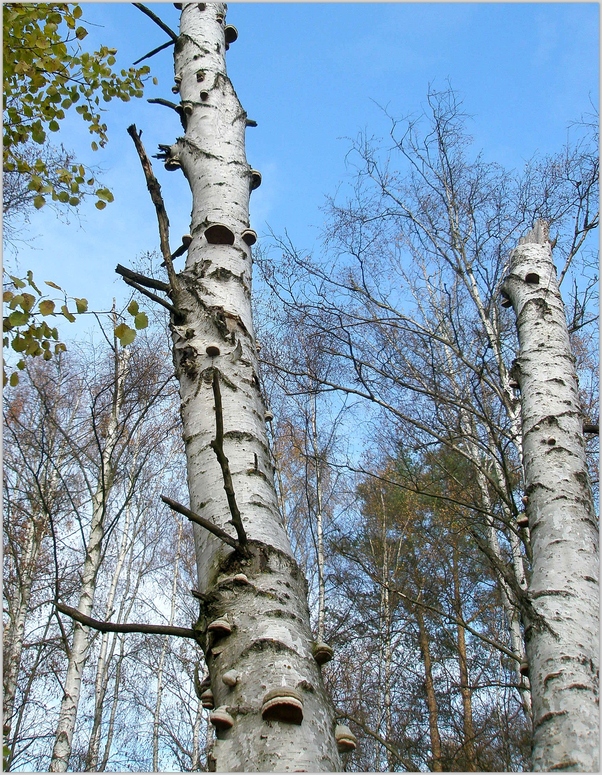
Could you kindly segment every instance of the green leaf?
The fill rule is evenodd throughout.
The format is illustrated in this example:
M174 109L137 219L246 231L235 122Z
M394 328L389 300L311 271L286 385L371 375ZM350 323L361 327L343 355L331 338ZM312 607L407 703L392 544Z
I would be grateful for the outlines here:
M10 278L14 284L16 288L22 289L22 288L26 287L26 283L22 280L21 279L11 275L9 275Z
M146 328L148 325L148 317L143 311L135 316L134 322L136 329L140 330Z
M77 312L81 314L86 312L88 308L88 301L84 298L73 298L76 304Z
M129 314L133 316L137 315L139 311L139 307L138 302L134 299L132 299L132 300L128 306L127 310Z
M39 310L42 315L46 316L54 313L55 306L55 302L51 300L44 300L39 303Z
M16 387L18 385L19 381L19 376L17 372L13 372L10 377L10 378L9 382L12 387ZM6 754L4 755L9 755L10 751Z
M99 201L95 202L95 207L100 210L103 210L106 206L106 202L102 201Z
M34 198L33 203L35 208L39 210L40 209L45 205L46 201L44 197L45 196L39 195Z
M27 312L14 311L10 314L8 318L10 323L13 327L23 325L29 320L30 316Z
M61 311L64 316L69 322L73 322L75 321L75 317L69 310L66 304L61 306Z
M105 188L99 188L95 193L98 198L105 201L110 202L114 201L114 197L112 193L109 189Z
M132 343L136 336L136 331L128 326L124 322L115 327L115 333L116 337L120 340L120 344L124 347Z
M27 346L27 341L23 336L18 336L13 339L11 345L12 349L16 352L24 352Z
M60 291L63 291L63 289L52 281L44 281L46 285L50 286L51 287Z
M33 279L33 272L30 270L28 270L27 275L27 279L31 287L41 296L41 292L35 283Z

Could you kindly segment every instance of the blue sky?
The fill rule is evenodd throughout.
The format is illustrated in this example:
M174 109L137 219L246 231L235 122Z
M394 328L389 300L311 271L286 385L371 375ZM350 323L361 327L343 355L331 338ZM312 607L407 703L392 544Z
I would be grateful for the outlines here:
M421 112L429 84L443 89L448 79L463 99L475 145L487 158L515 168L536 153L554 152L566 141L568 124L597 105L599 89L599 4L591 3L232 3L228 6L228 22L237 27L240 36L227 53L229 75L245 109L259 127L247 130L247 154L250 164L262 172L263 183L251 198L251 223L260 236L270 228L281 235L286 229L298 248L318 250L323 200L349 179L344 160L352 138L364 130L379 137L388 134L388 123L379 105L398 117ZM103 166L102 181L114 191L115 201L102 212L88 205L69 224L61 223L51 211L36 212L24 236L33 240L19 249L19 269L32 269L37 280L53 279L73 295L87 297L95 309L109 309L113 296L122 301L129 294L114 272L116 263L130 265L141 253L158 248L156 219L133 146L125 130L133 122L141 129L148 153L156 153L158 143L171 143L180 132L178 117L171 110L146 103L146 96L172 98L172 55L170 49L148 60L159 85L149 85L144 100L108 104L106 115L110 138L107 148L94 154L89 148L91 138L77 119L66 121L57 139L89 163ZM85 46L105 44L118 49L118 66L124 67L167 39L163 32L130 3L85 3L84 19L94 25ZM159 161L154 168L161 182L172 227L172 248L188 230L191 197L182 174L166 172ZM177 30L178 14L172 3L151 3L153 10Z

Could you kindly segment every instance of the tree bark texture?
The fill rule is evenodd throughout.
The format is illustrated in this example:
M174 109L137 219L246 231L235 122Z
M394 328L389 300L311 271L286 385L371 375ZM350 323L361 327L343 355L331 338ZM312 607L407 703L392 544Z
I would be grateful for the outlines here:
M251 314L251 249L255 234L249 229L248 197L261 178L247 163L245 152L246 115L226 73L224 53L234 29L225 25L225 3L185 3L182 8L180 32L175 48L175 88L179 90L185 134L168 149L166 168L181 168L190 185L193 197L191 235L185 269L176 276L172 297L178 312L172 318L175 369L179 380L191 510L231 534L233 522L240 548L236 550L196 524L195 535L201 610L197 628L208 666L215 710L216 740L208 758L209 768L219 771L339 771L334 713L324 689L319 667L313 657L306 582L294 559L278 507L265 422L266 409L260 388L256 345ZM277 690L294 692L288 696L303 709L290 712L296 722L278 719L278 699L266 705L266 695Z
M535 771L566 770L597 772L599 765L598 667L599 647L598 529L586 462L577 380L562 300L558 288L546 223L539 221L513 252L503 290L511 302L516 314L520 351L514 366L521 392L526 508L533 554L532 573L528 592L531 608L526 623L526 646L532 691L534 732L531 764Z

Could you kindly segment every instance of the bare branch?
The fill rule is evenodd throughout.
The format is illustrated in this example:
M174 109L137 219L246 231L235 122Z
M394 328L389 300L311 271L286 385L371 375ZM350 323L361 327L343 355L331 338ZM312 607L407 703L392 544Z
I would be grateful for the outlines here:
M168 34L174 44L177 41L178 37L176 33L164 22L152 11L142 3L134 3L132 4L154 21L162 30Z
M118 264L115 270L117 274L121 275L123 277L139 283L141 285L168 293L170 289L170 285L160 280L148 277L123 266Z
M138 64L146 59L151 57L163 50L175 44L175 40L172 39L154 49L143 56L134 62L133 65L137 65ZM151 102L151 100L148 101Z
M134 633L169 635L197 639L198 633L193 629L163 625L137 624L118 624L97 620L83 614L76 609L54 601L54 605L58 611L68 616L81 624L92 628L101 632Z
M155 294L147 290L141 285L127 278L124 278L125 283L137 290L151 300L159 304L169 310L172 315L178 315L178 311L176 307Z
M225 454L223 448L223 413L219 383L219 373L217 369L214 369L213 378L213 390L215 402L216 422L216 439L210 442L221 468L224 481L224 485L232 518L232 523L236 530L240 544L245 544L247 540L240 513L236 501L228 459Z
M140 138L140 134L133 123L127 130L134 143L140 159L146 180L148 189L156 211L159 229L161 250L172 289L175 291L180 287L173 267L169 245L169 221L161 193L161 187L153 173L152 166Z
M181 514L191 521L203 527L227 544L237 550L240 550L239 542L223 530L204 518L170 498L162 494L161 499L165 503L173 510Z

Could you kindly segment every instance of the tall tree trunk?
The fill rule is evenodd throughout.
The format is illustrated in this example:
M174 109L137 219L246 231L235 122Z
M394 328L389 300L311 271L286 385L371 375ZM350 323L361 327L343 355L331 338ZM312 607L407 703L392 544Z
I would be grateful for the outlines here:
M537 772L562 769L597 772L599 765L598 666L599 655L598 634L598 533L586 461L578 385L562 300L559 292L546 223L540 220L513 252L503 290L515 309L520 348L515 370L521 391L523 445L528 518L533 558L529 594L530 607L526 628L526 643L532 692L534 728L532 766Z
M152 735L153 745L153 753L152 772L159 772L159 732L162 697L164 689L164 667L167 651L169 646L168 637L165 637L161 652L157 673L157 694L155 708L153 718L153 731ZM170 612L169 621L169 626L173 626L176 610L177 584L178 586L180 557L183 525L179 519L176 545L175 564L172 583Z
M468 666L465 629L462 625L458 623L457 632L458 660L459 666L460 687L463 709L463 720L464 742L463 747L465 771L477 771L477 764L475 748L475 736L472 707L472 692L470 688ZM459 621L463 621L463 612L459 573L458 550L457 545L453 545L453 564L452 568L453 578L454 611Z
M10 727L14 709L14 705L18 674L20 669L26 618L29 611L32 587L42 540L46 530L40 518L35 518L28 521L22 547L22 553L19 559L19 583L15 587L14 594L9 604L10 619L4 629L3 646L3 724Z
M105 444L102 450L98 481L92 500L92 516L83 569L79 601L77 611L90 617L94 603L97 576L102 556L102 544L104 536L107 499L114 483L115 465L113 457L119 438L119 419L124 396L124 382L127 368L128 352L122 351L115 354L116 368L113 403L107 427ZM82 674L88 657L89 629L75 621L73 641L70 651L62 701L49 770L53 772L64 772L68 767L81 690Z
M173 317L174 361L180 388L191 509L224 531L236 527L237 548L195 525L198 576L202 604L197 627L208 667L217 711L211 717L216 726L216 738L208 766L219 771L339 771L334 712L324 689L319 666L313 658L306 582L296 563L279 514L265 424L265 406L259 387L257 353L251 313L251 246L256 236L249 229L248 194L261 180L245 159L246 115L227 76L224 56L227 43L236 38L234 29L225 25L225 3L184 3L175 54L176 87L180 93L186 135L169 148L167 167L182 167L193 194L191 237L185 269L172 280L172 298L179 313Z
M109 669L115 646L115 635L107 632L102 634L95 681L95 707L93 721L85 767L86 771L97 771L97 767L100 748L104 705L109 679ZM132 510L129 503L125 511L125 519L117 562L112 578L105 607L105 621L110 621L113 614L113 610L117 588L126 556L131 547L133 539L130 537L129 530Z
M419 643L424 666L426 698L427 702L431 748L431 763L432 771L443 771L441 741L438 725L438 705L435 692L430 651L429 636L421 609L417 606L415 610L415 614L419 632Z

